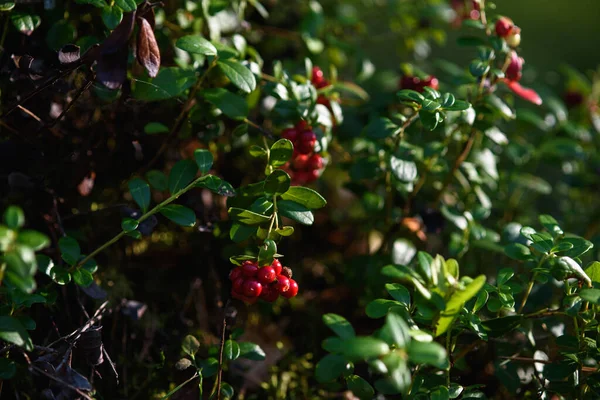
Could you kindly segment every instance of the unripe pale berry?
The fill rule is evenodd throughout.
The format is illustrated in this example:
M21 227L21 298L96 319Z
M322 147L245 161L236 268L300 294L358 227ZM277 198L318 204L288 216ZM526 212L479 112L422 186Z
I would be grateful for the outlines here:
M244 295L248 297L257 297L261 294L262 290L262 285L259 281L252 279L248 279L250 280L245 281L243 285L243 295Z
M277 280L274 286L278 293L282 294L286 292L289 289L290 285L290 279L282 275L278 275L280 276L277 276Z
M516 32L518 33L512 33L507 36L506 39L507 44L511 47L518 47L521 41L521 37L520 33Z
M289 299L296 296L298 292L299 288L297 283L295 280L291 279L289 281L289 289L283 293L282 292L282 296Z
M267 266L268 267L264 267L260 268L256 276L259 282L264 285L264 284L268 284L274 281L275 280L277 275L274 268Z
M505 17L501 17L496 23L495 28L496 34L500 37L504 38L508 36L510 34L514 27L514 25L513 21L509 18Z

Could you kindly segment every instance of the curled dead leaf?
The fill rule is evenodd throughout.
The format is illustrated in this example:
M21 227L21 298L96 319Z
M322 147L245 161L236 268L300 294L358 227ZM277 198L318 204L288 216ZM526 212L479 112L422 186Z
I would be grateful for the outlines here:
M156 77L160 66L160 53L152 27L146 18L138 18L139 32L137 38L137 54L136 54L138 62L147 70L150 77Z

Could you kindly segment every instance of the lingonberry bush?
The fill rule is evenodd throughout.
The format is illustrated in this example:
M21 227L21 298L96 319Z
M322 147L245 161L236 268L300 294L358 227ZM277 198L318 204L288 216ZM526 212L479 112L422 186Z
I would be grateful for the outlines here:
M486 0L380 2L215 0L168 2L83 0L37 4L0 0L0 136L3 220L0 229L0 395L7 398L74 399L184 399L191 398L304 399L308 398L383 399L595 399L600 397L600 328L595 313L600 305L599 216L600 79L565 66L560 80L545 81L537 75L520 46L528 34ZM400 64L395 72L370 62L363 44L383 24L389 28L381 50ZM452 29L472 61L458 64L431 56L433 44L443 45Z

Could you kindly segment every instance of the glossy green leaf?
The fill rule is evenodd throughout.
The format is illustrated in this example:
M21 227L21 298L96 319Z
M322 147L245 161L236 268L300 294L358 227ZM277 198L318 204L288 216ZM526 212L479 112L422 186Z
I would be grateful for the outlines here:
M394 300L384 299L376 299L367 304L365 311L366 315L372 318L381 318L387 315L390 308L394 307L403 306L400 302Z
M346 319L339 315L330 313L322 316L324 324L337 334L341 339L347 339L355 336L355 332L352 326Z
M411 342L409 331L409 327L402 317L392 312L387 314L385 327L389 333L392 340L395 345L399 348L405 348Z
M146 178L150 185L155 189L161 191L166 191L168 188L168 179L166 175L162 171L156 170L151 170L146 173Z
M411 101L420 104L425 100L424 96L420 93L416 91L407 89L399 90L396 94L399 99L403 101Z
M248 342L241 342L237 344L239 344L240 350L240 358L244 358L255 361L262 361L266 359L266 355L263 349L258 345L254 343Z
M191 227L195 225L196 221L196 216L193 210L183 206L175 204L169 204L169 205L162 207L159 212L164 216L179 225L184 226Z
M396 283L389 283L385 285L385 287L388 293L396 300L408 306L410 305L410 293L407 288L400 284Z
M25 221L24 213L20 207L16 206L9 206L5 211L3 217L4 222L9 228L15 230L20 228L24 225Z
M189 185L194 179L198 171L198 167L196 163L190 160L181 160L175 164L171 170L169 176L169 190L171 194L177 193Z
M269 163L274 167L280 167L287 163L291 159L293 152L294 148L292 142L287 139L280 139L271 146L270 150L270 154Z
M61 237L58 243L62 258L66 262L70 265L74 265L78 262L81 255L81 250L78 242L74 239L70 237Z
M123 12L119 6L113 6L105 5L101 12L101 16L103 21L105 25L108 29L113 30L119 25L123 18Z
M223 348L223 354L226 359L232 361L236 359L240 356L241 352L240 347L236 341L229 339L231 340L226 340L224 345Z
M424 364L431 365L437 368L443 369L448 366L448 362L446 349L443 346L436 342L425 343L413 340L408 346L407 349L410 361L416 364Z
M31 339L26 329L18 319L10 316L0 316L0 339L24 348L28 351L33 351L34 347Z
M325 199L318 193L312 189L300 186L292 186L280 197L285 200L289 200L294 202L300 204L309 209L318 209L324 207L327 203Z
M205 89L200 92L204 99L222 111L227 117L234 119L242 119L246 118L249 112L248 104L244 98L225 89L221 88L212 88L208 89Z
M447 331L454 320L458 315L466 302L476 295L485 283L486 279L485 275L480 275L467 285L464 290L455 291L446 304L446 309L441 313L435 328L435 337L439 336Z
M262 266L266 266L271 265L274 259L274 256L277 252L277 247L276 243L272 240L266 239L261 247L260 247L258 257L258 265L262 267Z
M199 170L202 174L206 174L211 168L213 164L214 159L212 154L209 150L203 149L197 149L194 153L194 157Z
M248 225L254 225L266 223L270 221L270 217L266 216L247 210L235 207L233 207L228 210L230 218L235 221Z
M233 84L244 92L251 93L256 87L256 79L253 73L244 65L237 61L227 59L225 60L219 60L217 63L219 67L225 75Z
M366 360L379 357L388 353L390 349L387 343L382 340L369 336L364 336L362 337L352 337L344 340L344 347L342 350L342 354L349 360L353 361Z
M530 249L522 244L518 243L511 243L504 248L504 251L507 256L513 259L523 261L527 260L531 257L531 253Z
M77 268L72 274L72 277L75 283L80 286L84 287L88 287L94 281L93 276L90 272L85 269L81 268Z
M328 354L319 361L316 366L315 373L316 380L322 383L332 381L339 377L345 369L347 362L345 358L339 355L332 354Z
M169 128L165 125L161 123L155 122L149 122L151 123L146 124L144 128L144 132L147 134L151 135L163 133L167 133L169 132Z
M196 356L195 355L198 351L200 347L200 343L198 341L195 337L191 335L187 335L184 339L182 343L182 350L187 354L192 357Z
M210 56L214 56L217 55L217 50L215 46L210 42L204 38L198 35L190 35L188 36L184 36L178 39L176 43L176 47L180 49L188 52L194 54L198 54Z
M121 223L121 227L125 232L129 232L134 231L138 228L140 222L136 220L131 218L124 218Z
M367 125L364 130L366 137L373 139L382 139L393 136L399 129L398 125L393 122L389 119L384 117L379 117L377 118L372 118Z
M136 10L137 9L137 5L135 0L114 0L114 3L119 7L125 12L131 12Z
M36 231L32 230L23 230L19 232L17 238L17 242L30 248L34 251L38 251L47 247L50 243L50 239L46 235Z
M136 81L132 91L133 97L139 100L146 101L156 101L168 99L182 95L185 91L193 86L197 78L193 71L172 67L166 67L160 69L157 76L153 79L149 78L144 78Z
M355 396L362 400L371 400L374 395L374 390L372 386L364 379L357 375L352 375L346 379L347 387L353 394Z
M270 197L274 196L278 196L286 192L290 188L291 180L290 176L286 172L279 169L274 171L265 178L264 185L264 192L266 196Z
M150 190L150 186L143 180L139 178L135 178L130 180L128 186L131 194L134 200L142 210L143 212L147 211L150 204L150 197L151 195Z
M279 213L283 216L305 225L311 225L314 221L314 216L310 210L306 207L301 204L295 202L290 200L282 200L277 202L278 206Z

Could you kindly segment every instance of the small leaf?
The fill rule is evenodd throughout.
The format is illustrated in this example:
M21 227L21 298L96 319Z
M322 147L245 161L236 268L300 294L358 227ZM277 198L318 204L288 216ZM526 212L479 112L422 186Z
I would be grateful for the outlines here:
M202 174L206 174L211 168L213 164L213 157L212 153L208 150L204 149L197 149L194 153L194 157L199 169Z
M292 156L293 152L293 146L292 142L287 139L280 139L271 146L269 163L274 167L281 167L289 161Z
M381 318L387 315L389 310L393 307L397 307L402 305L398 301L385 299L375 299L368 304L365 309L365 313L371 318Z
M34 347L31 339L26 329L18 319L8 316L0 316L0 339L24 348L28 351L33 351Z
M523 261L527 260L531 258L531 252L528 247L524 246L523 244L517 243L511 243L504 248L504 251L507 256L513 259Z
M70 265L73 265L77 263L81 255L81 251L78 242L74 239L70 237L61 237L58 243L62 258L66 262Z
M367 137L371 139L382 139L393 136L398 130L398 126L393 122L389 119L384 117L380 117L378 118L372 118L369 122L364 131Z
M443 386L438 386L437 388L430 393L430 400L449 400L450 398L449 390L447 387Z
M244 98L223 88L211 88L209 89L205 89L200 92L204 99L218 108L227 116L233 119L242 119L246 118L249 112L248 104Z
M161 123L155 122L151 122L147 124L146 124L144 128L144 132L147 134L151 135L156 134L165 133L169 132L169 128L165 125Z
M579 293L580 297L584 300L596 305L600 305L600 289L591 288L589 289L582 289Z
M166 191L168 188L168 179L166 175L162 171L156 170L150 170L146 175L146 179L153 188L160 191Z
M408 306L410 305L410 293L407 288L400 284L396 283L389 283L385 285L385 287L389 294L396 300Z
M264 194L269 197L282 195L284 193L290 188L291 178L285 171L279 169L274 171L269 175L267 177L264 182Z
M449 111L463 111L468 109L472 106L469 102L461 100L457 100L450 106L443 106L444 110Z
M204 38L200 36L196 35L191 35L187 36L184 36L178 39L176 43L176 47L193 54L199 54L209 56L213 56L217 55L217 50L215 46L210 42Z
M198 341L195 337L191 335L187 335L184 339L182 343L182 350L187 354L193 358L199 349L200 345Z
M266 239L264 243L260 248L258 256L258 263L259 267L271 265L274 259L274 256L277 252L277 247L276 243L272 240Z
M183 189L191 183L196 176L198 171L198 167L194 161L188 160L181 160L174 165L170 172L169 177L169 190L171 194L177 193Z
M39 232L32 230L24 230L18 233L17 242L26 246L30 248L34 251L38 251L42 249L47 247L50 243L50 239L45 235Z
M403 348L407 346L411 341L409 333L409 328L407 324L402 317L392 312L387 315L386 320L386 324L385 326L388 330L395 345L399 348Z
M5 211L3 217L4 221L9 228L15 230L20 228L24 225L25 221L24 213L20 207L16 206L9 206Z
M329 354L324 357L317 363L315 371L315 376L317 380L322 383L332 381L339 377L344 371L346 367L347 362L343 356L333 354Z
M470 63L469 68L469 70L473 76L477 77L481 77L489 72L490 68L489 62L485 62L481 60L474 60Z
M406 101L410 101L414 102L418 104L421 104L425 99L422 94L416 91L407 89L403 89L396 93L397 97L401 100Z
M150 190L150 186L143 180L139 178L133 178L128 184L130 192L134 200L143 211L143 213L147 211L150 204L150 197L151 195Z
M227 59L225 60L219 60L217 63L220 68L230 81L238 88L247 93L251 93L256 87L256 80L254 75L248 68L237 61Z
M270 221L270 217L266 216L247 210L240 208L235 207L231 207L228 211L229 215L231 219L242 223L248 225L255 225L265 223Z
M339 315L330 313L328 314L324 314L322 318L325 325L335 332L339 337L343 339L347 339L355 336L355 332L352 326L346 319Z
M385 354L389 353L390 349L387 343L380 339L369 336L363 337L352 337L344 340L344 346L341 353L348 359L352 361L367 360L374 358L377 358Z
M464 290L460 290L453 293L453 294L447 302L445 310L441 315L436 325L435 332L436 337L446 332L454 320L458 315L466 302L476 295L485 283L486 279L485 275L480 275L467 285Z
M278 210L281 215L291 219L305 225L311 225L314 221L314 217L311 211L306 207L294 201L286 200L282 200L277 203L278 205Z
M121 228L126 232L130 232L135 231L138 227L140 222L136 220L131 218L124 218L121 223Z
M447 353L445 348L436 342L425 343L413 340L408 346L407 349L410 361L419 364L427 364L442 369L446 368L448 366Z
M193 210L183 206L174 204L169 204L169 205L162 207L159 212L166 217L177 224L183 226L191 227L195 225L196 221L196 216Z
M77 268L72 274L72 277L76 284L83 287L87 287L91 285L93 281L94 281L93 276L90 272L85 269L81 268Z
M357 375L352 375L346 379L347 387L353 394L355 396L362 400L369 400L373 398L374 394L374 390L370 384L364 379Z
M594 261L587 266L585 270L586 275L594 282L599 282L600 284L600 262L596 261Z
M390 167L392 172L396 178L403 182L412 182L416 179L417 175L417 169L416 165L413 161L405 160L398 158L394 156L390 156Z
M298 186L293 186L288 189L285 193L281 195L281 198L285 200L290 200L302 205L310 209L318 209L324 207L327 203L325 199L321 195L315 191L309 188Z
M233 361L239 357L241 352L240 347L236 341L232 340L228 340L224 343L223 352L223 353L226 359Z
M135 0L114 0L115 4L119 7L125 12L131 12L136 10L137 9L137 5Z
M264 350L258 345L254 343L248 342L239 342L240 352L240 358L244 358L255 361L263 361L266 357Z
M10 18L13 24L17 30L26 35L30 36L37 27L41 24L41 20L39 16L19 11L10 13Z

